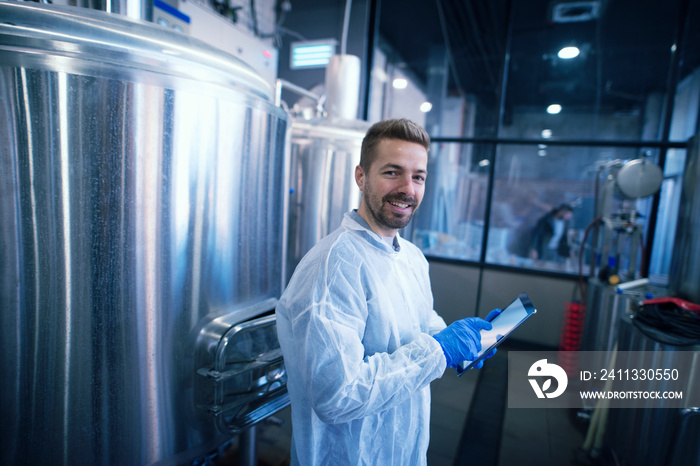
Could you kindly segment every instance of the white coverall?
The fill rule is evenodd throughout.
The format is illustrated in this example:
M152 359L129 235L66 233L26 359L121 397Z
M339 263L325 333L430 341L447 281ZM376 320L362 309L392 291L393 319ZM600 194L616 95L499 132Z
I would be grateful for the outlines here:
M424 465L429 442L430 382L442 376L447 365L441 346L431 335L445 328L446 324L434 310L426 259L417 247L397 236L393 248L372 231L356 211L346 213L340 227L318 243L300 262L276 309L278 336L287 369L293 428L292 464L311 465Z

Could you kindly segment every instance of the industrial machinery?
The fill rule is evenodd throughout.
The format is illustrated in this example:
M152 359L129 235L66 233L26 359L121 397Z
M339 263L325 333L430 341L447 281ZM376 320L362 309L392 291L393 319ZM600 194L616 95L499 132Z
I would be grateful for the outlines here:
M0 1L0 346L0 464L188 464L287 404L286 375L277 343L273 310L284 286L287 176L284 168L288 114L273 104L273 87L240 60L169 29L117 15L80 8Z
M617 160L603 164L598 170L596 181L595 225L585 308L585 320L580 350L610 351L616 342L619 318L637 298L648 293L659 293L659 287L650 287L647 281L636 283L643 225L639 221L639 214L636 209L635 200L653 195L660 188L663 177L660 168L645 157L624 162Z
M293 118L291 128L289 227L287 271L287 279L291 278L292 273L305 253L321 239L340 225L344 214L350 210L359 206L361 193L355 182L354 171L360 160L361 143L368 127L365 122L348 121L340 124L322 119L307 120Z
M635 201L652 195L660 189L663 179L663 175L660 168L646 157L624 162L616 160L603 165L599 168L596 178L596 217L602 225L602 234L594 236L592 252L596 256L591 262L591 271L597 261L600 267L599 276L605 281L610 280L615 284L620 281L630 281L636 278L638 258L643 226L638 222L639 214L636 209ZM615 274L620 280L611 278ZM605 176L601 183L601 174ZM599 235L601 239L598 244Z
M685 383L683 391L689 399L698 392L700 361L700 263L697 259L697 240L691 240L696 234L699 218L697 203L699 146L697 136L691 140L686 162L676 240L674 246L669 284L667 288L655 287L645 279L634 280L614 286L600 277L589 279L589 300L584 331L583 350L607 351L607 355L614 354L616 367L640 367L644 363L639 359L642 352L654 354L654 368L680 367L683 360L687 365L681 380ZM683 408L669 408L666 400L650 399L643 407L631 409L617 409L595 408L606 412L597 418L607 420L591 426L593 431L598 430L596 448L606 448L613 452L616 462L627 464L672 465L700 464L700 452L697 441L700 430L700 406L688 399ZM659 393L668 389L666 380L656 379L643 389ZM607 356L600 367L605 367L612 358ZM641 194L649 191L634 191Z
M356 119L358 106L360 79L360 58L350 55L333 55L326 69L325 94L319 95L282 80L277 80L277 102L281 103L281 90L285 88L306 97L308 104L299 106L292 112L289 179L289 224L287 270L288 282L302 257L322 238L339 226L345 213L358 206L362 195L354 180L355 167L359 164L362 141L371 124Z

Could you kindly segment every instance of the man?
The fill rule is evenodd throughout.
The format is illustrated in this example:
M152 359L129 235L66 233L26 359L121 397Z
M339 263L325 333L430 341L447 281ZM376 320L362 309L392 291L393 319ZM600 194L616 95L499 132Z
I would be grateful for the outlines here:
M277 330L287 369L293 428L292 464L313 465L425 465L429 440L430 382L442 376L447 366L457 368L462 361L473 360L480 349L480 328L491 329L491 323L479 318L464 319L447 326L434 310L426 260L418 248L399 237L398 230L408 224L422 200L427 173L427 153L430 141L424 130L408 120L388 120L373 125L362 142L360 166L356 167L355 179L363 195L358 210L346 214L340 227L318 243L300 262L277 307Z
M538 220L533 230L530 257L534 260L539 260L559 262L568 257L570 253L570 247L568 241L568 234L569 222L573 215L573 209L571 205L566 204L562 204L553 209Z

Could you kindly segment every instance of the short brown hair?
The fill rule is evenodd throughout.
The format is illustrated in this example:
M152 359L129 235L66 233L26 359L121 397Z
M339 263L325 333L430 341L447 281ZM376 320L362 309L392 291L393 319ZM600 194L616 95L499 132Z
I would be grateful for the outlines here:
M362 142L361 150L360 165L366 172L376 157L375 149L379 142L384 139L393 139L417 143L421 145L428 151L430 144L430 137L424 129L415 123L407 119L387 119L379 122L371 126L367 132Z

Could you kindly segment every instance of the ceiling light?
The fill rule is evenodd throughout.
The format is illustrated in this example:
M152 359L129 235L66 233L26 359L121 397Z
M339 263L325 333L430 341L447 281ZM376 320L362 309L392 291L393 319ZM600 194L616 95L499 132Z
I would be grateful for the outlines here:
M429 112L432 108L432 104L429 102L425 102L420 105L420 111L424 113L425 113Z
M543 129L541 133L542 138L547 139L552 137L552 130L550 129Z
M401 78L397 78L395 79L394 79L392 84L395 89L405 89L408 85L408 81L405 79Z
M557 114L561 112L562 108L560 104L552 104L547 107L547 113L550 114Z
M578 56L580 52L579 48L574 46L569 46L562 48L558 53L558 57L564 59L570 59L574 58Z
M490 163L491 162L487 159L483 159L477 164L481 167L485 167L489 165Z

